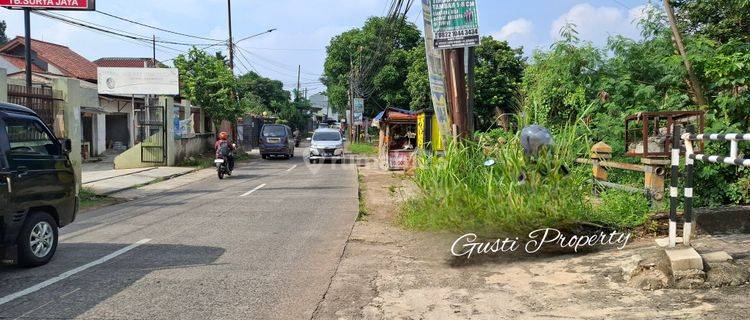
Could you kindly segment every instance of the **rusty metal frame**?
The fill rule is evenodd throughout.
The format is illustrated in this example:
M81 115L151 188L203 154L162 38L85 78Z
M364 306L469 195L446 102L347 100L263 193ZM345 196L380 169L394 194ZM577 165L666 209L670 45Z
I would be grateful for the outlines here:
M705 126L705 111L664 111L660 112L645 112L629 116L625 120L625 138L626 156L631 157L654 158L665 158L670 156L671 143L671 139L665 139L663 152L649 152L649 138L650 124L653 120L655 124L654 132L659 132L661 122L666 119L666 124L667 136L671 136L672 132L672 128L675 122L681 119L695 117L698 119L698 129L701 134ZM631 141L630 137L631 133L630 127L631 123L638 123L642 123L643 152L640 153L628 150L628 146Z

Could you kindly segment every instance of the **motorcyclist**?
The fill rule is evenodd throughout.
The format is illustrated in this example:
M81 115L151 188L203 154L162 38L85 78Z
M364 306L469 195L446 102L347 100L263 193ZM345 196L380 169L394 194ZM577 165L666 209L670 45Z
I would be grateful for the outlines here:
M229 142L229 137L227 132L220 132L218 140L215 142L216 158L226 159L230 173L234 168L234 163L235 161L233 152L235 151L235 145Z

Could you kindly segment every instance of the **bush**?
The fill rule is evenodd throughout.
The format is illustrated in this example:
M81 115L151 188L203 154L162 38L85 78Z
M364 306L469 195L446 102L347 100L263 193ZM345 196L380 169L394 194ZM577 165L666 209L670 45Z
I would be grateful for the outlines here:
M604 219L595 219L588 196L591 190L590 168L583 166L571 167L577 155L587 149L586 136L578 133L575 127L571 127L556 136L555 144L551 153L532 162L524 156L518 135L499 137L478 143L469 141L448 146L444 157L424 156L413 179L420 191L415 198L406 203L402 221L406 226L419 229L445 229L453 231L469 231L485 235L510 234L523 234L536 229L550 227L571 230L586 222L609 222ZM484 166L488 158L495 161L495 166ZM524 183L518 183L521 175L526 177Z
M601 204L595 207L594 212L594 219L600 222L608 225L629 228L635 228L645 223L649 217L649 203L646 197L642 194L633 194L622 191L609 189L604 191L600 194Z

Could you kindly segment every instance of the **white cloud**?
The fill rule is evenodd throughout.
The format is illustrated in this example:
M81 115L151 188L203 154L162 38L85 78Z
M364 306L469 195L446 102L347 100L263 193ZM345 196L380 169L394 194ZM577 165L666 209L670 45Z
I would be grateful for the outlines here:
M567 12L553 22L550 31L551 37L556 40L560 39L560 31L567 23L571 23L575 24L581 40L590 41L596 45L600 45L604 44L609 36L618 34L629 37L638 37L639 33L636 20L643 15L645 6L637 7L626 12L616 7L606 7L608 6L595 7L587 3L583 3L573 7Z
M513 37L527 37L531 35L533 31L533 23L529 20L524 18L520 18L507 23L497 32L492 35L498 39L507 40Z

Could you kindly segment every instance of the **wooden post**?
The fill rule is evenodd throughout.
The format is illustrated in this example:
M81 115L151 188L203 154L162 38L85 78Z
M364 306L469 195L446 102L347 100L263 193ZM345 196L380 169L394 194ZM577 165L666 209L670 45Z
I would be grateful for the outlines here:
M591 148L591 157L593 165L592 166L592 170L594 178L599 181L608 181L608 172L605 167L601 166L601 162L611 159L611 155L613 151L610 146L603 142L599 142Z

